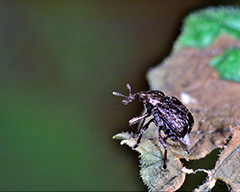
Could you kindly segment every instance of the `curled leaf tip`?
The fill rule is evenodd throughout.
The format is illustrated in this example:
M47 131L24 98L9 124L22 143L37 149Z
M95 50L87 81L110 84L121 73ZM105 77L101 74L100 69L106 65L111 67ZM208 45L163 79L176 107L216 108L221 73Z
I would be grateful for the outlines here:
M121 132L123 133L119 133L113 136L112 138L114 139L121 140L127 140L128 139L133 135L127 132Z

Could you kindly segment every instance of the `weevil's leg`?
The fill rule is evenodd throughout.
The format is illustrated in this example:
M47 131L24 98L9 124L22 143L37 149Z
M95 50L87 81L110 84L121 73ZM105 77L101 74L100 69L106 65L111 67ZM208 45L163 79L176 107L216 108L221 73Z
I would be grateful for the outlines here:
M166 142L167 137L163 138L162 138L161 134L161 130L160 127L158 131L159 133L159 141L163 147L165 151L164 150L163 164L163 168L166 169L167 167L166 162L167 164L167 146L165 140Z
M138 130L141 130L144 124L145 120L145 118L143 119L142 120L139 125Z
M137 148L141 140L143 134L148 128L150 123L154 121L153 120L152 118L151 120L147 122L144 126L140 127L138 137L137 142L133 148L135 148L133 149ZM144 124L142 123L141 123L142 125Z
M169 135L164 135L166 136L162 139L165 141L167 140L168 136Z
M129 120L129 125L132 125L137 123L142 120L145 120L146 117L151 116L147 113L144 114L144 115L137 117L135 117ZM143 124L142 122L139 127L140 129L143 125Z
M145 121L145 118L141 119L143 118L140 119L139 117L136 117L132 118L130 121L129 119L129 124L130 126L138 122L138 121L136 122L135 123L135 119L139 118L140 120L139 121L141 121L139 125L138 126L137 130L139 131L142 127ZM134 138L136 138L135 134L133 137ZM134 145L134 150L136 148Z

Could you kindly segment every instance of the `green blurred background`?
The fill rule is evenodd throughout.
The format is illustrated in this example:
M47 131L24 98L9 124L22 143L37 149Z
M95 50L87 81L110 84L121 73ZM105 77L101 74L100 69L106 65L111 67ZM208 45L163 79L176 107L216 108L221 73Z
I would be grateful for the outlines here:
M225 3L233 5L234 1L211 1L207 0L195 1L184 0L158 1L24 1L0 1L0 8L0 99L0 190L42 190L115 191L142 191L147 189L139 178L138 155L126 146L120 146L118 141L112 140L112 136L118 132L132 130L128 126L128 120L141 112L142 106L137 102L126 107L122 105L121 99L111 95L113 89L126 94L125 83L131 83L133 91L148 90L145 74L148 69L160 62L170 53L174 41L179 34L183 18L189 13L197 9Z

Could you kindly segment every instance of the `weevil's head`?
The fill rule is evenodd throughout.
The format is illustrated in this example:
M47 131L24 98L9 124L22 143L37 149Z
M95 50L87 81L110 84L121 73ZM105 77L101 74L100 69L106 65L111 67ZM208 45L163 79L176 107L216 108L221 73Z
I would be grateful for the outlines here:
M129 91L129 95L127 96L122 94L118 92L113 92L113 95L122 97L126 98L121 102L125 105L126 105L130 103L138 97L140 101L141 102L148 107L153 107L155 106L162 101L165 97L164 93L160 91L156 90L150 91L143 91L133 94L131 92L131 88L129 84L126 85L126 86Z
M164 99L165 97L164 93L160 91L143 91L136 94L138 95L140 102L141 102L146 105L148 105L152 107L154 107Z

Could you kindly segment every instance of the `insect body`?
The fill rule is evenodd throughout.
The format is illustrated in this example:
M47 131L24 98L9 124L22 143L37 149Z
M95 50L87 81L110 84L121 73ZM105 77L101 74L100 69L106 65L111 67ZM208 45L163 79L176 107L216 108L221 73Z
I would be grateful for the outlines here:
M118 96L126 98L122 101L125 106L137 98L143 103L146 109L146 113L141 116L133 118L129 120L129 125L132 125L141 122L139 130L137 142L133 149L137 148L141 140L143 134L148 128L150 123L154 122L153 123L159 128L158 133L158 137L160 142L165 150L164 155L164 159L163 168L166 169L167 151L167 145L165 141L168 138L174 141L178 141L183 149L187 151L187 149L190 145L190 139L189 134L192 128L194 121L193 117L189 110L175 97L170 97L166 96L163 92L155 90L151 91L143 91L132 94L131 92L131 88L129 84L127 84L127 88L129 91L129 95L127 96L117 92L113 92L113 95ZM146 118L151 116L151 118L148 122L144 124ZM163 138L161 135L161 129L165 135Z

